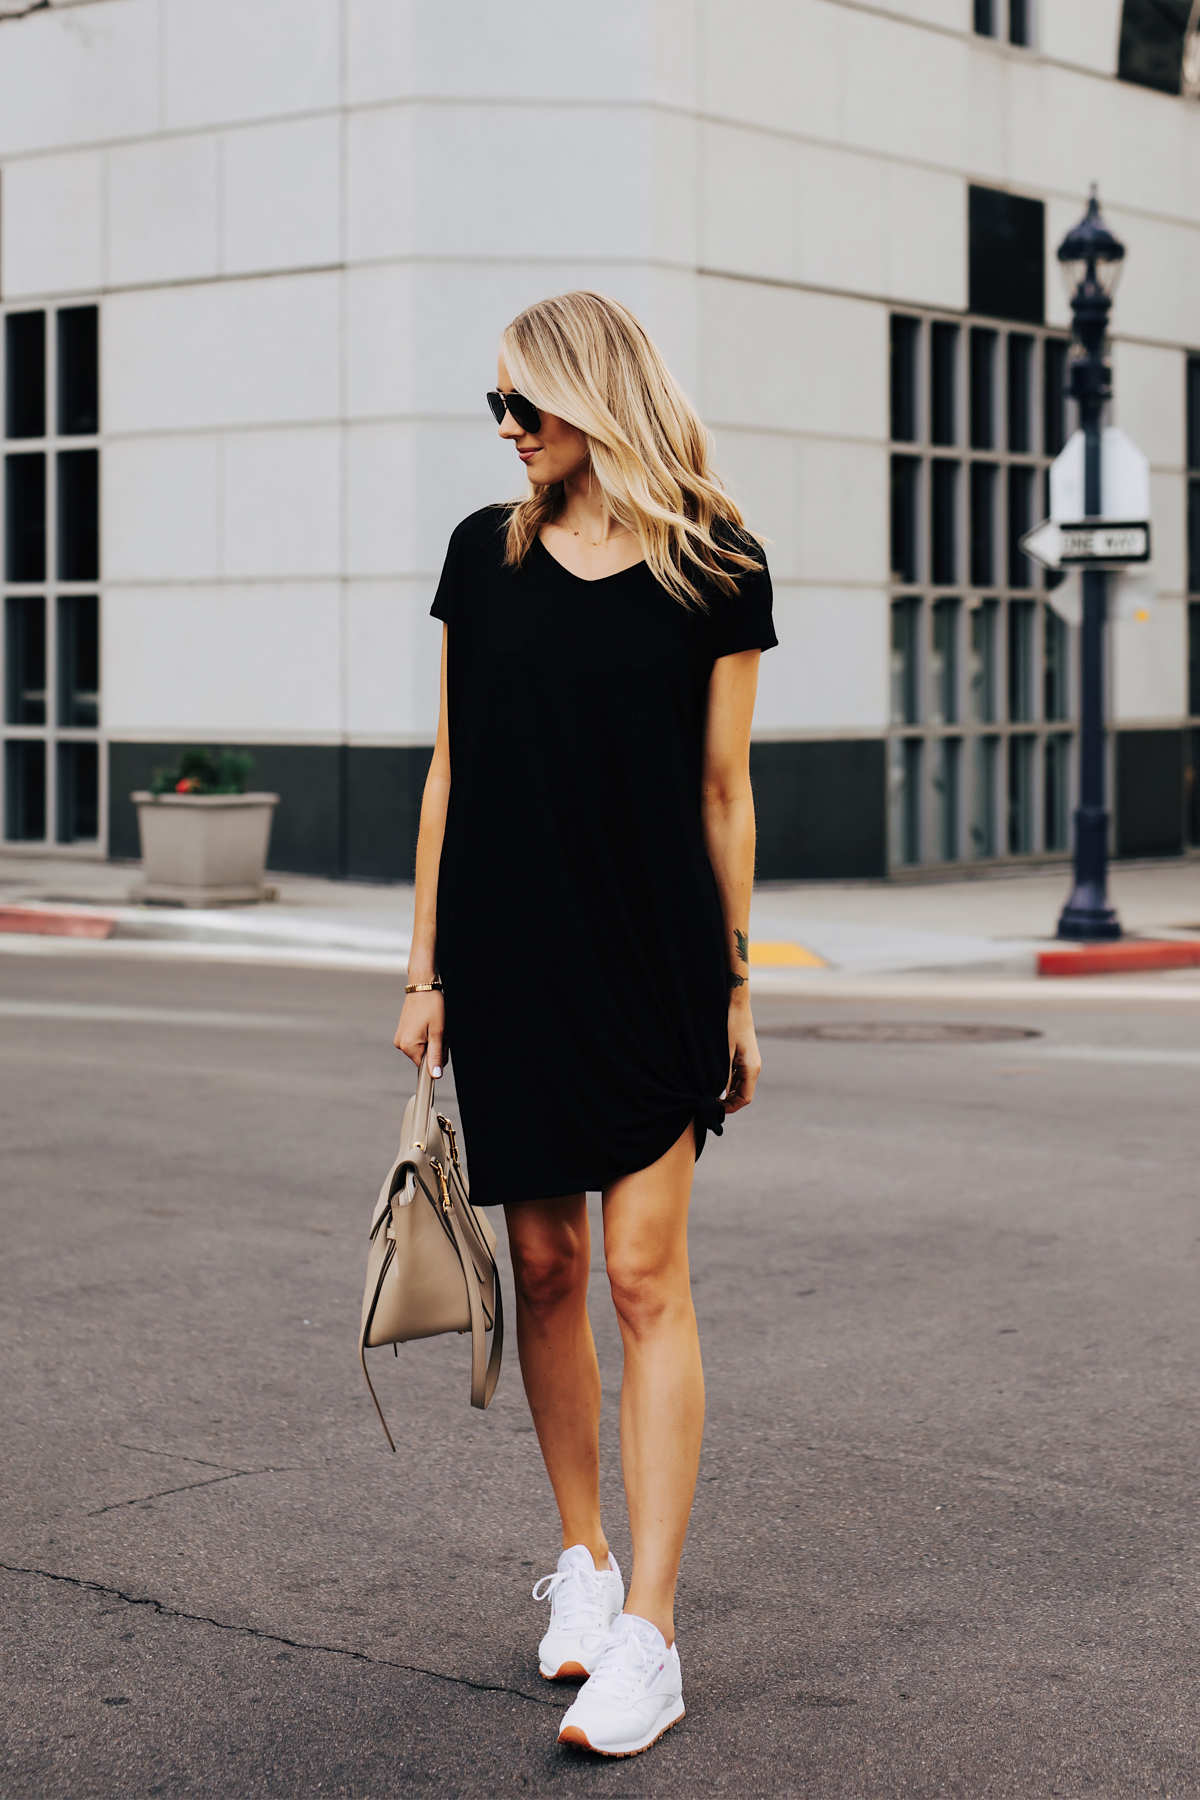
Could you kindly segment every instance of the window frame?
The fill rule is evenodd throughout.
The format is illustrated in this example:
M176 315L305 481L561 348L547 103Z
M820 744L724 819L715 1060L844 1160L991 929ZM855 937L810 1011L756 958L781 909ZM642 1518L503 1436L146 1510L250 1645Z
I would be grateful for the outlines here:
M1184 417L1185 439L1184 512L1184 569L1187 642L1185 752L1185 853L1200 854L1200 350L1185 357Z
M10 581L6 560L1 570L6 622L0 641L0 737L4 744L39 741L45 745L45 834L40 838L9 838L8 749L0 757L0 847L9 856L48 856L98 860L107 856L109 797L107 738L103 699L103 546L101 541L95 579L61 579L59 571L59 456L69 452L95 453L101 481L103 473L103 394L94 433L68 434L59 432L59 313L95 307L98 332L102 327L102 308L98 297L85 294L50 302L16 302L0 310L5 321L12 314L40 312L44 315L45 377L44 435L34 438L7 437L7 322L0 347L0 423L4 428L0 455L32 453L43 456L46 473L45 578L41 581ZM96 725L78 725L62 723L60 602L71 597L90 598L96 598L100 659ZM41 599L45 609L45 700L43 724L22 724L8 721L7 610L9 598ZM60 787L66 784L66 756L60 773L60 746L95 744L97 764L97 836L59 841ZM7 547L6 482L0 482L0 546Z
M1031 50L1036 47L1037 25L1037 0L972 0L972 36L1014 49Z
M890 522L892 544L916 533L915 580L889 570L889 645L892 703L887 731L889 872L1061 863L1070 847L1059 842L1062 812L1074 809L1077 778L1078 630L1062 628L1048 626L1048 596L1053 583L1035 564L1009 571L1009 486L1029 490L1030 524L1043 516L1049 466L1061 445L1047 451L1046 442L1062 423L1064 442L1072 423L1046 406L1046 344L1070 345L1062 329L939 309L895 308L890 317L916 323L892 329L893 341L913 343L916 437L889 440L889 456L905 458L916 500L915 520ZM954 580L933 580L934 464L948 460L959 463L955 492L957 554ZM944 359L949 327L955 328L954 442L934 441L932 384L935 335ZM1028 448L1010 449L1008 378L1010 337L1027 365L1028 392L1021 420ZM984 582L975 560L973 496L990 496L991 571L993 579ZM1010 704L1010 647L1015 632L1029 660L1020 687L1019 719ZM1009 768L1019 768L1027 804L1015 823L1010 819ZM949 703L944 672L947 653L955 667ZM990 432L980 429L980 403L990 406ZM1047 715L1049 695L1057 696L1063 717ZM910 646L915 666L902 668L901 645ZM945 413L946 370L943 359L938 385ZM907 792L907 779L919 768L919 793ZM1031 750L1009 748L1015 738L1032 739ZM990 771L991 792L980 791L981 771ZM904 609L905 630L896 630L897 608ZM1010 837L1033 847L1010 851ZM1020 571L1029 585L1015 585L1009 578ZM894 700L901 692L911 698L904 710ZM957 806L957 820L949 832L946 817ZM1054 660L1053 678L1047 681L1047 654ZM973 467L995 471L975 478ZM971 347L988 343L986 355Z

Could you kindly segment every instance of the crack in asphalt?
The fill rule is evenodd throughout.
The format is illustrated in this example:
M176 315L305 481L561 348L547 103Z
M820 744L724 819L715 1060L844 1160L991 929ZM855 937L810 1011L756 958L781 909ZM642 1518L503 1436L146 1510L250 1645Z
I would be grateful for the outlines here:
M115 1502L89 1512L86 1516L93 1517L126 1507L140 1504L159 1498L200 1489L252 1475L274 1471L268 1470L242 1471L237 1470L200 1481Z
M143 1454L177 1460L183 1460L197 1465L235 1472L232 1465L188 1456L182 1453L173 1453L141 1446L118 1443L116 1447Z
M340 1657L374 1666L422 1675L452 1685L461 1685L477 1691L505 1693L544 1707L561 1708L561 1697L543 1697L505 1684L476 1680L340 1647L302 1641L247 1625L232 1623L174 1608L150 1596L136 1596L105 1584L35 1567L0 1562L0 1571L21 1574L60 1583L80 1590L118 1599L132 1606L147 1607L160 1616L208 1625L218 1630L279 1644L289 1648Z

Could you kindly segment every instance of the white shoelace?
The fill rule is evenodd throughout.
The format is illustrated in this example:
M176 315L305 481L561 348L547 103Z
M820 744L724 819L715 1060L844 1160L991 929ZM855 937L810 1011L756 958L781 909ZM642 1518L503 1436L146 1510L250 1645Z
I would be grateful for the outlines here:
M610 1638L589 1681L589 1689L621 1702L628 1701L646 1690L661 1664L661 1658L632 1630L622 1636Z
M557 1614L557 1623L567 1631L597 1630L597 1614L602 1596L603 1573L573 1567L542 1578L533 1586L532 1597L536 1600L550 1601Z

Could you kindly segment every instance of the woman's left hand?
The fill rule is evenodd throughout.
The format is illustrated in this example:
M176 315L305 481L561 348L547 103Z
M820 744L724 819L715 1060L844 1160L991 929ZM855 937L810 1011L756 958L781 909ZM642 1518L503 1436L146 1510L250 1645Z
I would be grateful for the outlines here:
M749 999L735 995L730 1002L728 1022L730 1073L724 1108L725 1114L731 1114L751 1104L761 1065Z

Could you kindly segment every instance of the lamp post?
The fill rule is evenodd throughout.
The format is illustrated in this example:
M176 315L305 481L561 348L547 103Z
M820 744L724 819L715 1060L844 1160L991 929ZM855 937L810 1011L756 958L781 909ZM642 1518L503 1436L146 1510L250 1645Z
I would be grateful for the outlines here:
M1080 803L1075 813L1073 889L1058 921L1057 937L1072 940L1116 939L1122 935L1120 923L1107 895L1107 858L1109 813L1105 804L1104 661L1107 573L1086 567L1082 575L1082 605L1080 707ZM1102 515L1101 434L1104 403L1111 395L1111 372L1104 356L1109 312L1126 249L1103 222L1094 185L1085 217L1066 235L1057 253L1070 292L1075 336L1080 350L1071 363L1069 393L1076 400L1085 441L1084 512L1091 519Z

